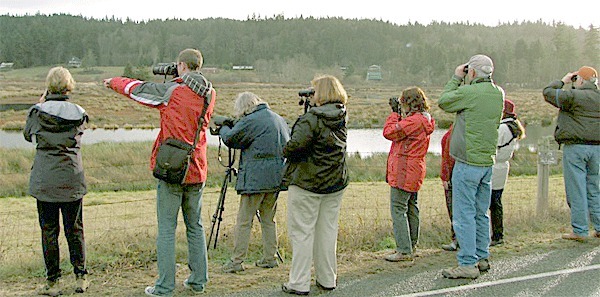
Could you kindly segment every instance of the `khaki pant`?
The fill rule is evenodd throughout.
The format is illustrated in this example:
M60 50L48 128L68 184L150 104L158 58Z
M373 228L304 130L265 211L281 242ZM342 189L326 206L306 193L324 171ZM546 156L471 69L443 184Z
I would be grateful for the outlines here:
M274 261L277 250L276 223L274 219L276 211L276 204L278 193L274 192L267 193L245 194L241 195L235 230L234 249L231 261L237 264L241 263L245 260L248 248L253 220L258 211L260 215L263 246L263 260L268 261Z
M289 276L288 288L300 291L310 291L311 266L314 262L316 281L326 287L336 287L337 269L336 255L338 228L338 221L342 198L344 190L328 194L319 194L308 191L296 186L290 186L288 192L288 205L287 209L288 231L293 250L292 264Z

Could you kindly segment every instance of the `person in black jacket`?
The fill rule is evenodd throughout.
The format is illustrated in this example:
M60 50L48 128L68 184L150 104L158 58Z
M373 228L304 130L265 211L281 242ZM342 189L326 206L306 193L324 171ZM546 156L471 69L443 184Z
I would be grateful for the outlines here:
M278 266L276 258L277 248L277 232L275 218L278 195L282 178L284 165L283 148L290 137L289 127L284 119L270 109L267 102L251 92L243 92L237 96L234 106L234 114L239 120L231 127L224 125L219 129L219 134L224 143L230 148L241 150L236 186L237 193L241 195L235 230L234 250L230 261L223 266L223 272L232 273L245 270L242 264L247 253L253 219L259 211L263 243L263 258L254 264L259 267L270 268Z
M592 235L600 238L600 117L600 91L598 87L598 73L593 67L584 66L575 72L569 72L560 80L553 81L543 91L545 101L560 109L559 110L556 129L554 135L556 141L563 146L563 169L567 202L571 212L571 223L573 232L561 235L563 239L581 241L587 238L589 233L588 215L595 230ZM562 89L565 84L572 84L572 89Z
M62 294L59 280L61 276L58 237L60 232L59 213L63 216L63 226L69 249L71 262L76 278L76 292L85 292L88 287L85 252L85 246L82 213L82 198L87 192L80 148L84 125L89 119L82 106L69 102L69 93L75 88L75 83L69 71L61 66L50 69L46 79L47 89L42 96L39 103L35 105L29 110L24 133L25 140L36 144L36 152L29 183L29 194L36 198L47 277L47 284L38 292L43 295L56 296Z
M346 161L347 137L347 115L346 110L347 94L339 80L333 76L325 75L314 79L311 83L314 89L314 94L311 100L314 106L297 119L292 129L291 139L285 146L283 152L288 161L287 169L284 175L283 186L289 187L287 208L288 232L293 250L292 263L288 282L282 285L282 290L288 294L306 295L310 292L311 264L314 263L316 284L320 289L333 290L336 286L337 279L336 260L336 248L339 212L343 193L348 183L348 173Z

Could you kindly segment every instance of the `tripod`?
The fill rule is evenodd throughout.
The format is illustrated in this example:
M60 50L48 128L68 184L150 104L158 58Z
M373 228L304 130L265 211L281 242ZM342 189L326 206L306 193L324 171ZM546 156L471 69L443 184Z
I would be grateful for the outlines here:
M210 248L211 243L213 236L213 232L215 235L215 239L213 249L216 249L218 238L219 231L222 220L222 215L224 210L225 210L224 206L228 183L231 182L233 175L237 175L237 169L232 166L235 160L235 151L228 147L228 164L226 165L222 164L221 151L221 139L219 138L218 158L219 162L222 166L226 167L224 180L221 187L220 194L215 212L212 217L211 223L212 221L210 236L206 247ZM215 225L217 224L216 233L214 233L215 229Z

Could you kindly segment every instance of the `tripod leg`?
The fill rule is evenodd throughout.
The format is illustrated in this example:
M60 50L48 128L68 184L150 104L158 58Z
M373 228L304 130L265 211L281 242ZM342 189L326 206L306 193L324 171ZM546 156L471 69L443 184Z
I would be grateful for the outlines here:
M211 243L213 236L215 225L217 225L215 236L214 249L216 249L221 221L222 221L222 214L225 208L224 206L227 189L228 180L231 173L229 169L225 176L220 192L219 201L218 199L217 207L214 214L213 213L211 230L208 242L206 247L210 248Z

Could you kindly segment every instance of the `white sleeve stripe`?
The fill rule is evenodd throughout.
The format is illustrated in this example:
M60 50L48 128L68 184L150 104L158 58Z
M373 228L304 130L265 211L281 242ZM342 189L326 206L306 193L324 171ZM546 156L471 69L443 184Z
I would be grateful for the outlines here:
M137 81L133 81L127 84L124 90L125 95L126 94L130 94L130 89L135 85L143 83L141 82L143 81L135 80Z
M131 94L129 96L136 101L144 104L156 106L163 104L166 105L168 104L166 102L158 101L153 100Z

